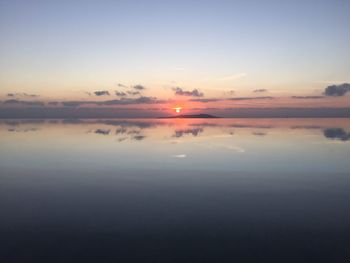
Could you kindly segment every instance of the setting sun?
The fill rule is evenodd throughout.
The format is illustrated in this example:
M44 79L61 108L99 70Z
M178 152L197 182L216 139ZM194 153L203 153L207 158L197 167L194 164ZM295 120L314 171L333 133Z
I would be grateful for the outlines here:
M172 108L174 109L176 113L180 113L182 109L182 107L176 107Z

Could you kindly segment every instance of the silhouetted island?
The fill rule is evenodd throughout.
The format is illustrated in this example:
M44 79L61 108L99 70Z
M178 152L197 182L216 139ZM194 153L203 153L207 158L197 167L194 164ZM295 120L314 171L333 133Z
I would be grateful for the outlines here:
M174 116L162 117L158 117L161 118L219 118L219 117L207 114L193 114L191 115L178 115Z

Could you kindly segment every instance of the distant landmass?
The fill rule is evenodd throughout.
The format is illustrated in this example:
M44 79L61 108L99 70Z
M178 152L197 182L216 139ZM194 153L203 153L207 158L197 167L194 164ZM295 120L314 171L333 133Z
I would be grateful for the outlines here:
M220 118L218 117L213 115L205 114L194 114L190 115L178 115L174 116L162 117L158 117L161 118Z

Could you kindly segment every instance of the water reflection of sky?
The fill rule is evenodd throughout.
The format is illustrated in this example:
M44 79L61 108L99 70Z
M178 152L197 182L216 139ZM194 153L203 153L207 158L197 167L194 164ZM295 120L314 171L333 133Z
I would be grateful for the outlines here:
M350 123L348 119L204 119L112 119L110 120L3 120L0 124L1 144L0 157L0 166L2 170L21 169L71 169L88 170L92 169L114 171L119 169L126 170L159 169L181 171L202 171L282 172L287 173L299 172L318 173L332 172L337 173L350 171L348 159L350 155Z

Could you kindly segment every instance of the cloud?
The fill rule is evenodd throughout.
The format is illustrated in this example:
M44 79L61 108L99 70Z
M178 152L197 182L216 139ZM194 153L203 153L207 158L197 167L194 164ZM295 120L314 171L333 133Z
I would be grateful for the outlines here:
M146 88L142 85L136 85L132 87L135 89L138 90L145 90Z
M242 78L247 76L247 74L245 73L240 73L238 74L232 75L221 78L221 80L226 81L230 80L234 80Z
M257 89L252 92L256 93L260 93L267 92L269 91L266 89Z
M127 95L125 92L123 92L115 91L115 95L118 96L123 97Z
M224 98L205 98L191 99L190 101L196 102L200 102L205 103L212 102L227 101L225 100L232 101L250 100L267 100L274 99L274 97L268 96L263 96L259 97L242 97Z
M244 97L228 98L227 100L237 101L246 100L269 100L274 99L274 97L268 96L263 96L259 97Z
M337 140L346 141L350 140L350 133L346 132L344 129L340 128L329 128L324 130L324 136L329 139Z
M142 96L138 98L126 98L124 97L119 99L102 101L65 101L61 102L63 106L72 107L78 107L83 105L92 104L98 105L101 106L122 105L146 104L159 104L168 102L164 100L159 100L155 97L150 97Z
M189 101L197 102L201 102L206 103L211 102L215 102L224 100L225 99L215 98L202 98L200 99L192 99Z
M35 97L39 97L39 95L34 94L22 93L24 92L20 93L22 92L18 92L14 93L8 93L7 96L10 97L33 97L31 98Z
M3 104L8 105L15 105L32 106L43 106L45 105L44 102L38 101L26 101L14 99L11 99L3 101Z
M172 89L175 91L175 95L186 96L201 97L205 95L197 89L193 89L192 91L186 91L179 87L176 87Z
M348 92L350 91L350 84L348 83L342 83L344 84L336 85L332 85L325 88L324 94L327 96L343 96Z
M93 93L97 96L109 96L110 95L108 91L104 90L102 91L96 91Z
M112 100L96 102L96 104L101 105L123 105L142 104L154 104L165 103L165 101L163 100L159 100L155 97L150 97L142 96L138 98L122 98L118 100Z
M135 95L139 95L142 94L138 91L127 91L128 94L133 96Z
M297 99L321 99L325 97L323 96L293 96L290 98Z
M123 84L119 83L117 83L117 85L118 87L127 88L127 86Z

